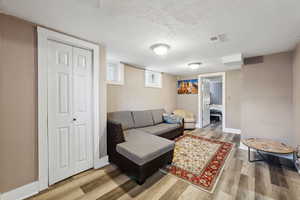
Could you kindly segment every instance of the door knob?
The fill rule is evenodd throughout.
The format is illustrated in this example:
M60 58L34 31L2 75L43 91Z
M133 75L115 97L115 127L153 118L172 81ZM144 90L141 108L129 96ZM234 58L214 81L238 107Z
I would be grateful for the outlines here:
M74 118L73 117L73 121L76 121L78 119Z

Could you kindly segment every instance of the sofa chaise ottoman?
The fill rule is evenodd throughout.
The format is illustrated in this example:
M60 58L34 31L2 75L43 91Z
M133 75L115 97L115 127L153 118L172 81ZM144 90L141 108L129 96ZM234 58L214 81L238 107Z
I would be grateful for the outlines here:
M166 112L162 109L157 110L135 111L124 111L108 113L107 132L107 146L109 161L115 164L123 171L136 180L138 184L143 184L146 179L154 173L161 167L172 162L174 148L175 144L172 140L183 134L184 127L182 122L175 124L168 124L163 122L163 113Z

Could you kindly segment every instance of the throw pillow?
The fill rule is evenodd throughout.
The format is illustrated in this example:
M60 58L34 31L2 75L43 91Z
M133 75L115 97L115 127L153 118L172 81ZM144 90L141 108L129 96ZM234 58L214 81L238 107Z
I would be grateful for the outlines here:
M182 119L182 117L172 114L163 114L163 119L165 123L174 124L181 123Z

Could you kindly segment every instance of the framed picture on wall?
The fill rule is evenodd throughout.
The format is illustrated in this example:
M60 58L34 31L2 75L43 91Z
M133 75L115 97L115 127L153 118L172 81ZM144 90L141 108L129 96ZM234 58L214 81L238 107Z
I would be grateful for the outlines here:
M178 94L198 94L198 79L191 79L189 80L178 80L177 86L177 90Z

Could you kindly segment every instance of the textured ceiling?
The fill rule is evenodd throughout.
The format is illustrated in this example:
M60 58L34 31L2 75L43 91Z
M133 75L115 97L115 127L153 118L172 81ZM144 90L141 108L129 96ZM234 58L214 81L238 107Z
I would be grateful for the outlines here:
M105 44L108 50L108 57L156 70L176 74L195 74L203 72L212 72L228 70L237 67L229 67L221 64L221 57L236 53L242 53L247 57L291 50L300 39L300 0L254 0L250 1L240 0L188 0L184 1L172 0L53 0L1 0L1 9L7 13L56 29ZM149 48L153 43L166 43L170 45L171 49L168 55L164 57L155 56ZM226 34L227 38L225 42L213 43L208 38L219 34ZM187 69L187 63L199 61L204 63L203 67L198 70Z

